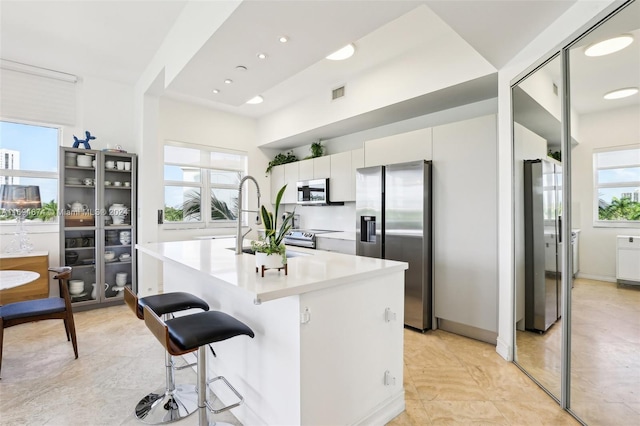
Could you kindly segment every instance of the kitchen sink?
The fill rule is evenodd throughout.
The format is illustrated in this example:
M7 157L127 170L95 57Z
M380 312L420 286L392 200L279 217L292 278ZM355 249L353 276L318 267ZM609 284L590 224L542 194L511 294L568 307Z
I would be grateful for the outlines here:
M304 256L309 256L312 254L287 249L286 253L286 257L289 258ZM242 250L243 253L254 255L255 251L250 247L243 247ZM235 250L235 248L228 248L228 250L236 251Z

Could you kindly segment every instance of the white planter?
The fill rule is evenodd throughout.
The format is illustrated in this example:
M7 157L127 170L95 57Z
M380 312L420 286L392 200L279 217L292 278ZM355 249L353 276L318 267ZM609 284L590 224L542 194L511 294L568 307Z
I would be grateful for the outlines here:
M284 266L283 261L283 256L279 254L268 254L260 252L255 253L256 262L256 266L259 270L264 264L264 268L269 269L281 268Z

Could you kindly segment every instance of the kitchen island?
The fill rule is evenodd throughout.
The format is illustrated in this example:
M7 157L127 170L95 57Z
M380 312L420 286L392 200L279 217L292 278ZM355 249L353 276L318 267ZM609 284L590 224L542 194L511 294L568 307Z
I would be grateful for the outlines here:
M163 261L163 291L186 291L205 299L213 310L221 310L235 317L253 329L256 338L236 338L214 344L218 357L208 359L210 377L223 374L244 397L244 404L232 410L240 422L247 425L382 425L404 410L403 368L404 270L408 267L407 263L296 248L287 250L296 256L288 259L288 275L275 270L266 271L263 279L256 271L254 256L249 254L236 255L230 248L235 247L235 239L222 239L140 244L136 246L139 252ZM220 399L232 401L231 397L221 393Z

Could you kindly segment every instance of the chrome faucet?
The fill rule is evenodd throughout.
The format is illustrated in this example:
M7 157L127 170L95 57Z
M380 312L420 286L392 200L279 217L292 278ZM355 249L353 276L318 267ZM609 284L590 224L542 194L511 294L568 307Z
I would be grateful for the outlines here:
M260 189L258 183L254 177L248 175L243 177L240 181L238 188L238 207L237 222L236 245L236 254L242 254L242 244L244 237L252 230L251 228L244 234L242 234L241 225L242 222L241 217L241 212L253 212L257 213L256 220L256 225L262 224L259 211L249 210L243 210L242 207L242 188L245 181L249 179L255 183L257 192L257 205L260 210Z

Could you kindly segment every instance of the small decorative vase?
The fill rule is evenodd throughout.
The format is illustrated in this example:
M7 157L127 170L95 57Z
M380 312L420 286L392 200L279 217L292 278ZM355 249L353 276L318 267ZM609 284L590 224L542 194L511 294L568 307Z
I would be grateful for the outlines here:
M124 219L128 212L128 208L123 204L119 203L115 203L109 207L109 215L111 216L114 225L119 224L124 224Z

